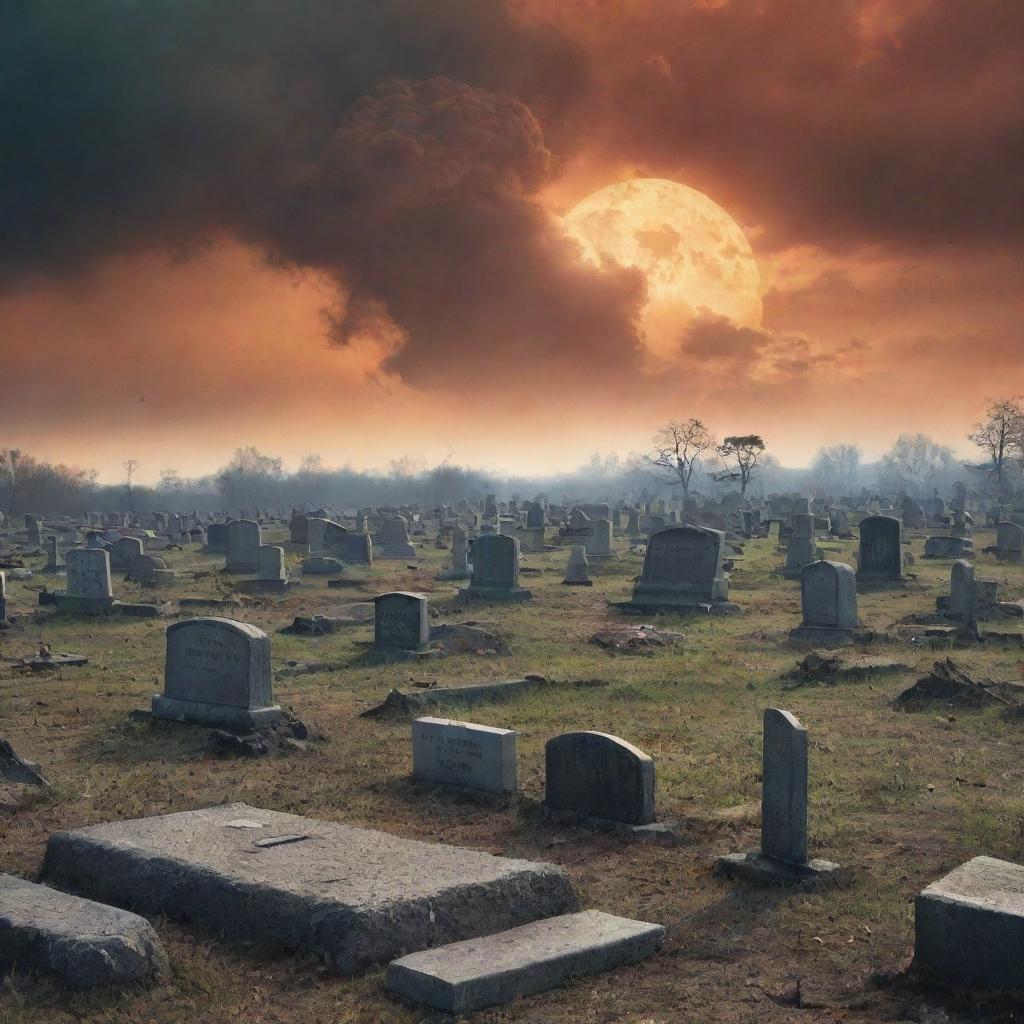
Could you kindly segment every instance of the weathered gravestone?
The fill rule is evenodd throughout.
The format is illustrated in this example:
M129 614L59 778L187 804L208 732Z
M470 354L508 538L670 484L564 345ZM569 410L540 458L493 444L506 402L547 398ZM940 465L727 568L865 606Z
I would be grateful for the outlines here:
M979 855L958 867L923 890L915 899L915 932L914 965L945 981L959 985L980 986L1006 991L1024 989L1024 865Z
M45 574L58 574L64 572L64 567L61 562L59 553L58 538L51 535L46 538L46 543L45 547L47 559L46 563L41 571Z
M284 717L281 708L273 704L270 663L270 640L266 633L254 626L226 618L206 617L176 622L167 628L164 691L152 698L152 712L154 717L243 731L270 725Z
M384 522L380 531L382 550L379 557L383 559L406 559L416 557L416 551L409 538L408 529L408 521L402 516L397 516Z
M527 528L532 530L537 529L543 530L546 525L546 515L543 506L535 502L529 504L527 508L527 517L526 524Z
M996 540L995 553L998 560L1012 563L1019 563L1024 560L1024 527L1012 521L1003 521L996 524Z
M228 551L229 523L211 523L206 529L206 542L203 549L206 553L227 555Z
M801 596L802 624L790 633L791 640L816 644L849 644L858 638L858 616L855 571L847 564L819 559L804 566L801 573Z
M927 538L925 542L923 557L930 559L937 558L944 559L951 558L955 559L963 557L967 554L973 553L973 542L970 538L951 536L934 535Z
M519 545L517 539L498 534L480 535L472 544L471 553L472 569L469 586L459 591L460 596L496 600L525 600L532 596L530 591L519 587Z
M610 519L604 518L593 519L591 526L592 532L585 540L585 547L588 558L599 561L610 559L614 556L612 545L613 531Z
M640 525L640 512L636 509L630 509L628 512L628 517L626 531L627 536L632 537L637 537L642 536L642 532Z
M114 606L109 555L105 549L71 549L66 554L66 593L53 595L58 610L90 614L104 614Z
M469 577L468 553L469 548L466 530L456 522L451 528L452 556L452 566L438 575L441 580L462 580Z
M285 593L293 584L289 581L285 561L284 550L281 546L261 544L258 550L257 578L250 580L240 581L235 588L242 592L273 593Z
M856 574L858 582L870 583L875 582L900 581L905 579L903 568L903 554L901 540L901 525L899 520L891 516L871 515L862 519L859 525L860 533L858 563Z
M958 560L951 566L949 615L962 625L963 629L969 632L977 633L977 590L974 565L965 560Z
M348 563L371 567L373 562L373 546L371 536L364 532L351 532L347 533L342 553L343 560Z
M25 519L25 527L27 534L27 545L31 548L39 548L42 544L42 535L41 524L39 520L32 516L26 514Z
M382 649L421 650L427 644L429 636L428 598L421 594L406 592L393 592L374 597L374 647Z
M616 736L590 731L563 734L548 741L545 748L545 806L557 812L641 826L655 821L655 768L653 758Z
M905 495L902 499L902 505L901 510L903 525L909 529L918 529L922 528L926 525L927 517L923 508L915 499Z
M763 719L762 798L762 840L760 853L733 854L718 859L716 868L726 875L763 883L798 882L806 886L839 880L840 869L837 864L822 860L808 860L807 821L807 732L792 713L779 709L765 709Z
M459 786L498 794L517 790L516 733L511 730L431 717L421 717L412 722L413 774L415 781Z
M6 622L7 617L6 573L0 569L0 624Z
M572 547L563 584L579 586L592 586L592 582L589 577L589 565L586 551L584 546L577 545Z
M634 585L633 596L628 606L644 609L662 607L691 608L710 605L713 610L738 611L738 606L728 603L728 579L722 568L724 534L720 531L694 526L667 527L653 534L648 542L641 576Z
M228 523L228 540L225 571L234 574L255 574L259 567L259 549L261 545L261 529L257 521L242 519Z
M110 566L112 571L120 571L129 572L137 559L144 554L144 543L142 539L137 537L121 537L113 542L110 548Z
M786 578L799 579L804 566L815 560L817 552L814 534L814 515L807 513L795 513L792 518L793 522L792 533L787 548L786 560L783 573Z

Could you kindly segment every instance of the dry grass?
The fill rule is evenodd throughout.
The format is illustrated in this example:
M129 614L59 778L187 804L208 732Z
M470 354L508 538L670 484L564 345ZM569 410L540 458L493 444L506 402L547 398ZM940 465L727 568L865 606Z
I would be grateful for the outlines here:
M433 581L447 555L424 547L419 569L379 560L368 590L328 590L324 581L308 581L286 598L253 605L239 616L271 632L275 667L288 660L343 659L349 669L276 682L276 697L330 737L305 756L239 761L212 756L203 729L124 722L161 686L164 625L162 621L31 618L36 596L30 583L10 582L11 602L25 629L0 636L0 659L30 653L36 641L90 656L90 666L40 678L0 669L0 732L22 755L43 765L55 788L0 816L0 863L4 870L35 878L50 832L110 819L168 812L236 800L437 841L560 863L572 873L585 905L663 922L671 929L666 951L646 963L477 1015L477 1021L603 1022L900 1020L953 995L924 992L907 983L878 986L871 975L901 968L913 944L912 896L930 881L975 853L1024 861L1024 725L1006 725L992 711L895 713L887 702L940 655L900 644L886 649L920 669L837 686L784 691L782 678L799 656L785 638L799 616L799 586L769 572L781 559L768 540L749 544L731 588L744 616L704 618L660 617L657 624L686 633L685 644L647 657L610 657L586 641L599 625L621 617L606 605L627 595L641 560L625 554L587 590L559 586L566 554L526 557L542 573L522 577L535 599L523 605L453 608L454 586ZM10 978L0 1001L0 1024L228 1022L418 1022L434 1018L383 993L383 971L342 979L304 958L273 961L168 921L154 922L174 963L174 978L152 990L121 995L70 995L42 982ZM413 678L450 681L513 677L533 670L556 682L605 679L606 687L551 686L512 704L474 708L472 720L518 730L522 793L510 801L479 800L410 783L408 724L358 719L357 712ZM719 812L759 799L760 714L765 706L787 706L811 732L811 851L853 868L856 884L844 891L810 895L752 891L711 877L714 855L758 845L752 816ZM652 754L657 764L659 818L685 821L686 843L673 848L636 844L542 822L543 743L559 731L583 728L617 733ZM318 639L277 635L296 613L336 613L342 605L391 589L427 590L440 620L489 622L513 641L510 657L462 656L422 663L368 661L354 642L370 638L369 626ZM925 562L915 541L917 585L860 596L862 619L882 629L910 611L927 611L948 587L949 562ZM215 573L193 581L188 575L222 564L216 557L171 553L180 595L216 594L225 586ZM994 648L955 655L995 678L1020 678L1021 650ZM1004 580L1005 598L1024 593L1024 569L979 559L979 576ZM1007 1003L968 1009L979 1020L1015 1020ZM137 587L115 582L118 597L137 597ZM793 1005L795 979L801 978L802 1009ZM852 543L828 557L850 560Z

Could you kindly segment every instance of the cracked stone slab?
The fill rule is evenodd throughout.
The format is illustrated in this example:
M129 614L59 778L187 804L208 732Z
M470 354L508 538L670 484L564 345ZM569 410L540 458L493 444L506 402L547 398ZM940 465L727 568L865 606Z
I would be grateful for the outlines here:
M15 966L57 975L66 985L78 988L147 982L166 972L168 965L166 955L153 928L146 920L130 912L87 900L9 875L0 874L0 961L6 969Z
M571 977L605 971L623 964L640 962L661 948L666 929L661 925L627 919L592 910L550 918L490 935L412 954L389 964L386 985L391 992L449 1013L463 1014L556 987Z
M577 898L565 871L555 866L400 838L390 834L237 804L161 816L102 824L50 836L43 871L55 884L97 899L151 913L160 913L269 948L303 949L321 955L346 974L415 951L517 926L537 919L576 910ZM301 836L286 843L267 844L262 840Z

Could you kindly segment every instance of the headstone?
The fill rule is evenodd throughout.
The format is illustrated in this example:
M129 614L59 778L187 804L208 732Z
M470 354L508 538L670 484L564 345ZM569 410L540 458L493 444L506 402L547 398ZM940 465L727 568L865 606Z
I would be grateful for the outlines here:
M412 722L413 776L417 782L454 785L498 794L517 790L516 733L512 730L424 716Z
M456 522L451 528L452 554L452 566L440 574L440 578L446 580L462 580L469 577L468 553L469 548L466 530Z
M154 717L195 723L243 731L272 724L285 716L280 707L273 704L270 663L270 640L266 633L254 626L226 618L208 617L178 621L167 628L164 693L153 697L152 710Z
M646 825L655 821L655 768L653 758L618 737L598 732L573 732L557 736L548 741L545 748L545 805L551 809L584 817L615 821L633 825Z
M371 567L373 562L373 545L371 536L364 532L348 532L345 541L343 551L343 558L345 562Z
M113 596L109 555L107 551L96 549L71 549L66 554L67 577L66 582L66 595L74 605L84 611L104 610L113 604Z
M517 539L498 534L480 535L473 543L471 550L472 569L469 587L460 591L460 596L500 600L522 600L531 598L531 591L519 588L519 545Z
M995 554L999 560L1011 563L1019 563L1024 560L1024 527L1012 521L1003 521L996 524L996 537Z
M592 586L592 581L589 577L589 565L585 547L576 544L571 550L565 576L562 582L566 585L585 586Z
M965 560L957 560L951 568L950 589L950 616L961 623L965 630L977 631L977 592L974 566Z
M228 551L229 535L229 523L210 523L206 529L206 542L204 548L206 553L227 555Z
M954 559L961 558L968 554L973 554L973 541L969 538L949 536L934 535L927 538L925 542L923 557L928 558Z
M588 557L597 560L605 560L613 557L612 541L613 533L611 521L607 518L597 518L591 522L592 532L590 536L586 538L585 545Z
M421 594L406 592L393 592L374 597L374 647L385 649L420 650L428 643L429 635L428 598Z
M1005 991L1024 990L1024 865L979 855L958 867L923 890L915 899L915 933L914 964L949 983L959 986L980 986Z
M804 566L801 573L801 597L802 625L790 633L790 639L801 642L820 643L851 643L855 637L858 625L856 574L848 564L819 559Z
M724 534L720 531L689 525L665 528L653 534L648 541L642 572L634 587L631 605L637 607L692 607L709 604L727 610L736 610L736 605L728 605L728 580L722 568Z
M25 527L27 534L27 545L31 548L38 548L42 546L42 534L40 521L30 515L25 515Z
M643 535L640 525L640 512L636 509L630 509L628 513L628 518L626 530L627 537L638 537Z
M915 500L908 496L904 495L902 499L902 508L901 510L903 525L909 529L922 529L926 524L927 518L923 507Z
M762 790L762 837L760 854L731 855L718 859L717 866L722 873L760 882L774 883L798 880L805 884L838 878L839 866L831 862L807 859L807 789L808 771L806 730L790 712L770 708L764 711L763 721Z
M416 557L416 551L409 539L408 528L408 521L402 516L397 516L384 522L381 528L382 553L378 556L383 559L407 559Z
M49 535L46 539L46 548L47 561L41 572L48 574L57 574L63 572L64 568L60 560L58 544L58 537Z
M546 525L546 517L543 507L537 503L529 503L527 510L527 518L526 525L528 529L538 529L543 530Z
M6 581L6 573L0 569L0 624L7 622L7 604Z
M144 554L144 544L142 539L137 537L120 537L110 546L110 564L112 571L120 571L129 572L137 559Z
M793 518L793 531L788 544L784 573L787 578L800 578L803 567L815 560L817 551L814 535L814 515L807 513L794 513Z
M168 571L165 559L143 554L138 557L130 568L126 578L134 582L151 586L157 580L156 573L162 571Z
M858 564L856 575L859 582L904 580L900 521L892 516L873 515L863 518L859 524L860 534Z
M259 550L261 543L261 528L255 520L242 519L231 522L228 526L228 540L225 571L234 574L256 574L259 567Z

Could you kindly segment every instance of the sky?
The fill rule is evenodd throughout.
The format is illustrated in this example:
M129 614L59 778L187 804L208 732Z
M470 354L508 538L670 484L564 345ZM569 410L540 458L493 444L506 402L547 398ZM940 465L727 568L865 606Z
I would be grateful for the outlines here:
M320 453L328 466L383 467L399 455L524 474L571 469L599 452L644 451L664 421L699 416L719 435L759 432L784 465L806 464L822 444L856 442L874 459L903 431L923 432L969 456L967 434L991 398L1024 392L1024 5L1015 0L597 0L300 0L284 5L258 0L59 0L3 5L0 29L0 444L119 479L124 458L138 459L140 481L171 467L187 478L209 473L250 443L294 466L305 453ZM723 209L746 236L760 276L760 321L736 322L687 294L693 314L650 344L648 275L610 259L589 263L561 218L598 188L654 177L695 188ZM685 219L672 225L693 260L706 257Z

